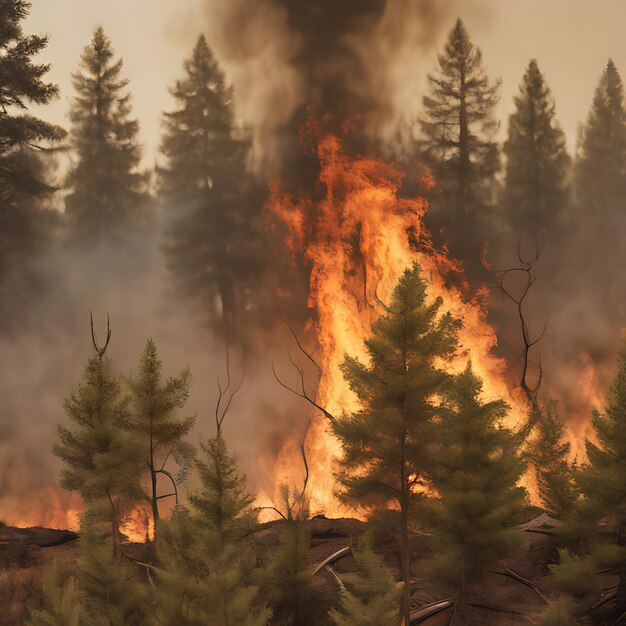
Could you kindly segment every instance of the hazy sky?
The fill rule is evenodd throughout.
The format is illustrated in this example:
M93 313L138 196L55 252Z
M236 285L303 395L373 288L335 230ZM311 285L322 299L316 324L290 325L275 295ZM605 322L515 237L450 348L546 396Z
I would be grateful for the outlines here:
M474 41L482 47L489 75L503 79L500 110L504 124L523 71L530 57L537 58L556 99L558 116L573 148L578 124L586 117L594 89L607 59L611 56L626 77L626 0L461 0L460 11ZM70 74L76 69L81 51L97 25L103 25L112 40L117 53L125 59L125 75L130 79L135 111L141 122L141 140L145 147L147 166L153 163L158 146L160 112L172 105L167 89L180 74L182 59L187 56L203 26L200 8L201 0L123 0L32 0L32 11L26 26L27 31L50 34L50 45L39 59L52 63L50 78L61 86L61 99L43 110L40 114L52 121L67 125L66 115L71 92ZM420 82L433 65L432 56L415 68L416 84ZM476 10L476 4L482 4L482 10Z

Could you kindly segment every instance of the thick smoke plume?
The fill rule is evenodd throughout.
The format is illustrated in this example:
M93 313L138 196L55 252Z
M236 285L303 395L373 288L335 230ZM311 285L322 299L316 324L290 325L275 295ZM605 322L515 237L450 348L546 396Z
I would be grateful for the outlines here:
M392 140L399 124L409 122L420 103L420 69L425 74L424 60L452 25L462 3L464 10L484 11L481 0L463 3L458 0L320 0L308 2L300 0L205 0L204 8L209 41L233 83L239 112L244 124L252 128L254 139L254 167L268 176L291 174L300 154L298 139L301 126L308 117L333 116L338 123L355 118L363 118L369 138Z

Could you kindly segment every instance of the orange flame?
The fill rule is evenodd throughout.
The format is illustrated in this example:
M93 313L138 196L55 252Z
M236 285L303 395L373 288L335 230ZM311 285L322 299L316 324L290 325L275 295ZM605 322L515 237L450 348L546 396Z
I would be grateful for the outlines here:
M403 271L417 261L429 285L428 298L443 298L442 311L448 311L463 321L463 328L459 334L463 354L450 367L451 371L461 371L469 357L475 371L484 381L483 395L486 400L503 398L511 405L510 424L519 424L525 419L527 408L521 394L510 392L505 380L507 364L492 354L497 342L495 331L485 320L485 289L479 290L470 297L470 290L458 263L433 247L430 236L421 221L429 205L423 197L406 198L400 196L404 175L392 165L373 158L350 157L344 152L340 139L333 133L321 134L317 149L320 164L319 185L322 197L316 200L308 197L297 200L283 190L279 182L272 182L267 205L270 213L287 226L286 242L294 260L300 257L311 267L309 306L315 312L322 373L318 389L318 402L335 415L358 408L356 399L338 368L347 353L367 362L364 344L372 322L382 312L376 300L388 301ZM338 503L334 493L333 465L341 451L324 417L318 415L313 418L305 443L309 464L311 511L332 515L355 514ZM295 454L295 446L287 444L279 460L277 484L294 484L296 468L301 465ZM428 189L434 182L426 176L421 185Z

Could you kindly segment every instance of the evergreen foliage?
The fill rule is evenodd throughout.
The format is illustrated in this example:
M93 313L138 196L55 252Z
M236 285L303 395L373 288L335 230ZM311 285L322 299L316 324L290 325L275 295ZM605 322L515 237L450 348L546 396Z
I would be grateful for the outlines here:
M501 400L483 403L480 398L482 383L473 373L469 364L464 372L454 377L446 391L446 407L440 413L435 434L438 450L432 471L433 485L441 499L434 505L435 521L433 528L434 542L437 547L433 567L440 576L459 586L457 614L462 621L464 615L468 584L479 579L502 558L508 555L518 539L517 532L510 524L525 503L526 491L517 484L525 469L520 449L523 438L503 425L509 407Z
M109 363L98 355L90 357L78 389L65 402L65 410L69 420L69 426L58 426L58 441L53 447L53 453L67 464L60 477L60 483L66 490L79 491L93 518L100 520L105 520L111 525L113 552L117 555L120 538L119 529L125 515L141 497L140 476L142 469L136 443L128 434L126 428L128 420L128 398L122 396L119 382L111 373Z
M128 425L134 439L141 446L140 454L142 461L149 469L150 485L146 499L150 501L153 515L155 540L158 534L159 512L159 500L169 495L178 497L178 486L189 472L193 455L193 446L184 440L195 423L195 416L179 419L176 415L176 410L183 408L189 396L191 374L188 368L175 377L162 381L162 363L158 357L156 343L149 337L141 354L138 376L128 380L132 396L131 417ZM158 493L158 479L160 475L165 476L171 483L166 494ZM179 464L180 471L178 476L174 476L166 466L170 457Z
M617 212L623 215L626 189L626 115L624 109L622 80L613 61L609 59L596 91L586 124L583 129L576 166L577 196L582 210L586 213L606 213Z
M81 618L85 611L85 599L75 576L63 576L56 562L44 573L43 586L44 603L41 609L33 611L30 617L29 626L81 626Z
M145 187L145 176L138 170L141 154L137 136L140 124L132 116L130 96L126 91L128 81L121 76L123 60L114 61L114 52L110 41L101 27L96 30L90 43L83 51L79 71L73 75L73 84L76 94L70 113L72 146L76 154L76 163L69 175L68 182L71 192L66 199L66 212L76 234L90 242L96 240L109 241L125 232L136 215L145 207L148 198Z
M239 136L234 126L234 105L232 88L226 87L225 78L205 39L201 35L190 58L184 62L185 77L177 82L171 92L175 102L175 109L164 114L164 129L161 150L166 159L166 166L160 169L160 193L171 217L166 249L171 267L179 283L187 293L195 297L202 293L202 306L210 312L210 321L232 339L241 334L241 317L251 306L251 291L259 262L255 252L256 238L255 231L258 212L251 196L251 179L246 173L246 156L249 143Z
M359 546L353 549L353 554L357 567L357 572L342 576L346 588L342 591L339 609L333 609L329 614L330 621L337 626L378 626L382 624L392 624L398 617L400 610L400 600L402 584L396 582L391 574L385 566L383 561L373 550L370 541L366 538Z
M495 175L499 168L498 148L493 138L498 126L492 114L498 99L499 83L491 84L484 72L481 50L472 43L460 18L450 34L443 53L439 55L437 72L428 76L431 92L423 98L424 113L420 121L422 132L421 146L426 160L433 170L438 187L442 190L438 197L433 198L432 219L436 220L436 226L443 228L454 252L464 257L478 251L468 248L475 244L473 231L479 223L485 208L493 204L493 190ZM455 233L463 233L455 241Z
M568 462L568 458L570 451L570 444L564 441L565 433L565 420L559 415L556 403L551 403L539 410L536 438L531 444L530 455L534 468L540 495L545 510L554 518L561 519L568 516L572 511L578 496L577 488L574 479L574 473Z
M428 485L428 442L432 440L433 421L440 408L435 398L442 390L449 377L435 364L453 355L457 345L457 333L460 323L448 313L439 314L442 302L439 297L431 305L426 302L426 284L416 265L404 273L395 289L387 314L374 323L371 337L365 342L371 365L365 365L350 356L345 359L342 369L362 408L354 413L341 416L332 426L343 450L338 477L341 498L360 507L397 512L397 527L402 548L402 580L407 583L410 578L409 532L417 504L424 499L424 487ZM409 588L406 584L403 595L403 615L407 615L409 608Z
M81 521L80 554L78 562L78 578L81 589L86 597L86 608L81 623L86 625L119 626L144 626L151 623L152 611L152 600L145 581L140 578L138 568L132 563L111 554L98 520L92 519L88 513Z
M504 147L506 158L506 179L504 193L504 201L510 224L516 232L537 235L541 229L558 224L567 199L566 183L569 160L566 150L565 135L556 121L554 100L535 59L529 63L521 83L518 95L514 98L515 110L509 118L508 137Z
M178 509L170 521L162 523L160 546L163 573L159 576L162 613L166 624L209 626L260 626L268 623L271 612L257 601L257 588L253 583L256 561L249 534L256 520L256 514L251 506L253 499L247 492L245 476L239 472L235 457L230 454L220 428L215 437L202 445L204 457L195 460L202 488L190 497L191 511Z
M35 64L32 59L48 45L48 37L33 35L27 36L23 33L21 22L28 16L31 4L25 0L0 0L0 110L0 205L1 231L8 234L15 228L21 232L20 224L27 216L14 212L16 203L25 197L38 196L52 191L52 187L46 182L37 153L46 143L59 141L65 135L63 130L27 113L29 104L44 105L57 98L58 88L54 84L45 82L44 78L51 66L44 64Z

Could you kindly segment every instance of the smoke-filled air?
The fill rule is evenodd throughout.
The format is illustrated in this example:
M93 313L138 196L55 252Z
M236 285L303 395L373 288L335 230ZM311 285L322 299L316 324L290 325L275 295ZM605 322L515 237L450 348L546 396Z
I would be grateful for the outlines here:
M620 2L456 0L210 0L156 1L0 0L0 626L297 626L626 625L626 107L621 72L626 72L625 9Z

